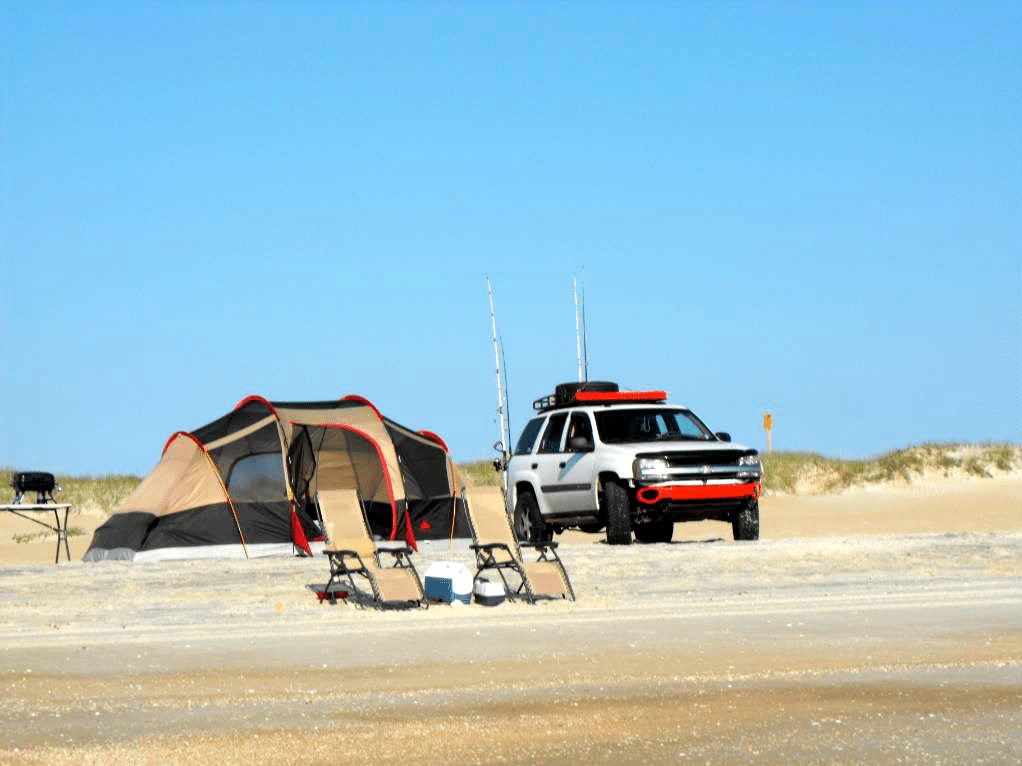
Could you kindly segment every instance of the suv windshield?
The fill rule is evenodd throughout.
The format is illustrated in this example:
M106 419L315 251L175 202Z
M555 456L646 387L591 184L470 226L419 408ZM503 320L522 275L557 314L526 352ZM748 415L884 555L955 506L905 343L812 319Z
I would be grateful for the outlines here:
M711 440L715 438L706 426L688 410L656 408L638 409L620 409L616 408L595 413L597 429L602 443L621 443L684 440Z

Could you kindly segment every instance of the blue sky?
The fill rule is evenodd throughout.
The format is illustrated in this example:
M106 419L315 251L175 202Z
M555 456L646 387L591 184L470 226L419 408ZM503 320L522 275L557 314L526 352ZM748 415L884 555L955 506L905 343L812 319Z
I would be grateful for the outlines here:
M1022 440L1022 198L1020 8L1017 4L867 4L825 10L803 3L729 5L638 2L250 3L7 3L0 24L0 261L4 415L0 424L0 465L75 473L148 472L169 433L212 421L249 393L291 401L361 393L401 423L442 433L458 461L486 457L499 434L485 277L491 278L508 369L512 427L516 436L536 399L577 374L572 278L585 276L590 376L637 388L664 388L717 429L762 448L761 413L775 414L774 447L860 458L921 441Z

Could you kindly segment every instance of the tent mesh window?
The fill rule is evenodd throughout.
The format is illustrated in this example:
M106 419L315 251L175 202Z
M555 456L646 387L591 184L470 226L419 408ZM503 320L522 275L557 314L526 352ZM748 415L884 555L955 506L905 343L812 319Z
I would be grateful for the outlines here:
M261 500L287 501L287 488L278 429L275 420L255 431L226 443L209 451L233 499L240 502Z
M377 537L389 538L397 531L394 518L396 511L387 477L376 446L370 439L345 427L327 426L298 426L293 435L289 461L294 490L300 501L313 498L319 489L355 489L363 501L372 532Z
M454 496L453 484L449 467L449 457L446 451L432 440L412 431L389 419L384 419L385 426L394 444L401 469L407 503L406 510L416 539L440 539L450 537L471 537L471 531L466 513Z
M453 495L447 468L447 454L440 446L390 420L384 420L386 428L392 440L399 459L406 496L410 504L416 500L450 497Z
M272 410L261 401L249 401L239 408L192 432L206 447L234 504L241 529L248 541L276 540L290 535L290 518L291 510L281 449L280 430ZM307 539L313 539L320 534L319 528L302 508L295 510Z

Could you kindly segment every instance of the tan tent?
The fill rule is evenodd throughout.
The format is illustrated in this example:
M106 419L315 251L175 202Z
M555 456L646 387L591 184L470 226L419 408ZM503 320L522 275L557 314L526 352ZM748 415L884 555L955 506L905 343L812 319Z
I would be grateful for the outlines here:
M272 402L254 395L242 400L230 413L191 432L178 432L169 438L157 466L96 532L84 559L155 559L209 557L245 557L310 553L322 544L322 528L314 498L319 489L355 489L363 500L374 535L386 539L405 539L414 545L416 539L471 535L467 522L457 510L455 470L444 442L433 433L412 431L383 416L369 401L356 395L323 402Z

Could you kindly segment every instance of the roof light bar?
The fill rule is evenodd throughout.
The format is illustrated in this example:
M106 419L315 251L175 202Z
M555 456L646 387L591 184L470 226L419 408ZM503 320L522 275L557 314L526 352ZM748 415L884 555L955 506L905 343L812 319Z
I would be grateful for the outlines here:
M575 395L575 401L609 402L626 401L665 401L668 397L666 391L660 390L656 391L632 392L577 392Z
M667 392L662 390L654 391L630 392L614 391L578 391L570 393L566 398L559 398L555 395L546 396L536 400L533 403L534 410L542 412L551 409L569 406L573 404L596 403L608 404L630 402L664 402L668 397Z

